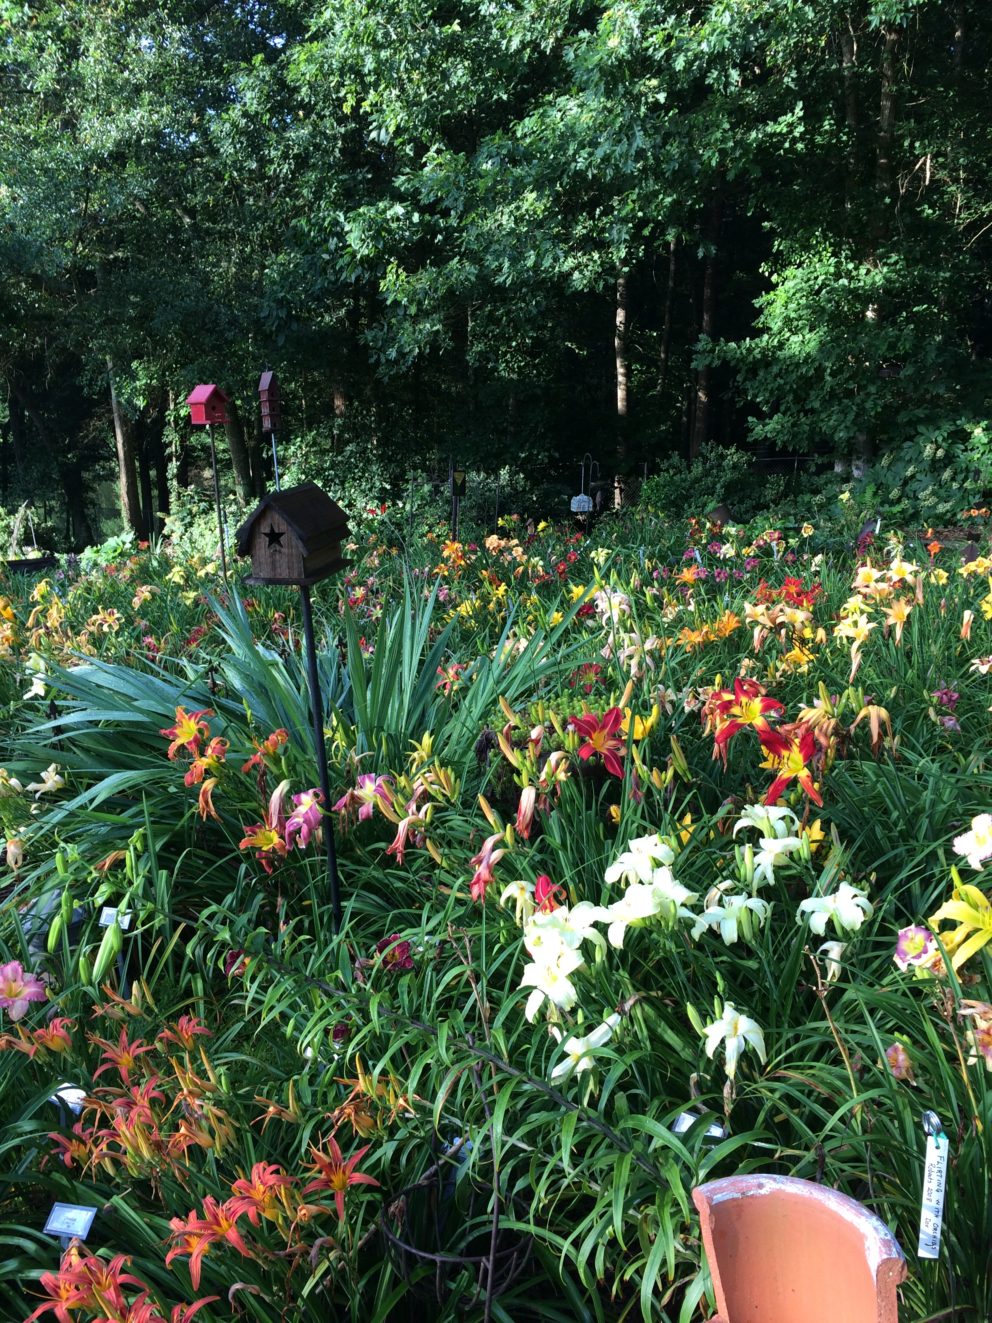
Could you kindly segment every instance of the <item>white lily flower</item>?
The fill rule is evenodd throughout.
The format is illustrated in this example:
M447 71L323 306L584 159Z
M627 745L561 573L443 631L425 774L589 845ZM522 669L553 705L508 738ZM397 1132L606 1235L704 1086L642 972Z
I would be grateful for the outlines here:
M840 941L831 940L824 943L817 949L817 954L823 956L826 964L826 979L828 983L837 981L842 971L842 958L848 944Z
M827 923L831 922L838 933L857 931L873 913L873 907L865 892L844 881L835 894L819 897L811 897L799 903L797 920L801 922L803 916L809 916L810 930L820 937L825 934Z
M656 834L630 840L628 846L606 870L604 876L605 880L609 885L622 880L626 884L650 881L653 873L657 867L671 864L675 857L674 850Z
M551 1071L550 1077L553 1082L560 1082L574 1073L580 1073L590 1070L595 1065L595 1052L606 1045L620 1021L620 1014L614 1013L588 1035L582 1036L571 1034L563 1038L560 1031L553 1027L552 1031L562 1046L564 1057Z
M721 1042L725 1042L726 1072L730 1080L734 1078L738 1059L748 1044L757 1054L763 1064L767 1060L762 1028L753 1019L739 1013L731 1002L726 1002L719 1019L704 1028L706 1056L712 1059Z
M13 797L19 794L23 793L23 787L18 779L9 775L5 768L0 768L0 798Z
M589 939L598 944L602 944L602 938L592 925L598 922L605 922L607 915L604 909L584 900L574 907L560 906L548 913L535 913L524 923L524 945L531 957L540 963L551 963L556 958L556 953L564 949L577 950L583 940Z
M750 941L753 931L753 926L755 919L759 928L763 927L769 912L769 904L763 900L742 894L723 896L721 904L707 907L697 918L691 933L692 940L696 941L705 929L718 927L724 943L729 946L737 942L741 929L745 939ZM756 917L753 921L750 917L751 913Z
M985 813L972 818L970 830L954 839L953 846L955 853L967 858L969 865L976 870L983 869L985 860L992 856L992 814Z
M671 926L680 917L686 918L693 917L692 912L684 908L685 902L696 898L695 894L675 881L668 869L657 869L656 874L668 874L667 878L662 878L649 884L632 883L620 899L607 907L609 926L607 936L611 945L618 949L622 948L625 934L629 926L640 924L658 916Z
M509 884L503 891L500 897L500 904L506 906L511 900L514 905L514 919L519 926L523 926L535 912L534 895L534 884L525 880L518 880Z
M29 784L26 789L30 792L34 791L36 800L43 794L56 792L65 787L65 781L59 773L57 764L53 763L41 773L41 781Z
M525 1006L525 1018L532 1024L545 999L557 1010L572 1010L577 1001L577 992L569 976L584 964L581 957L575 952L563 951L561 961L546 965L533 962L524 967L520 986L533 988Z
M766 836L761 839L760 848L754 857L754 885L774 884L774 869L788 860L792 854L801 850L803 846L802 838L795 836Z
M745 807L733 830L734 837L743 827L756 827L765 838L785 837L789 835L790 831L798 828L799 820L791 810L784 806L770 806L759 804Z

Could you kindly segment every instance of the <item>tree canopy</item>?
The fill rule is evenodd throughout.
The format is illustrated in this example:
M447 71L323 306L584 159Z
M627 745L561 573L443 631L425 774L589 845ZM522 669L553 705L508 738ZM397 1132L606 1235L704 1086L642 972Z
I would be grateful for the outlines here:
M488 468L531 462L551 473L588 450L621 475L716 442L865 460L910 444L936 444L982 458L988 412L992 187L986 104L991 18L982 0L616 0L345 0L150 4L144 0L0 0L0 316L0 506L60 490L64 541L79 544L91 534L93 482L114 474L129 525L147 533L191 462L181 401L196 381L219 381L240 406L227 434L238 495L246 501L268 481L253 392L263 367L280 373L289 429L320 448L358 440L398 471L459 460Z

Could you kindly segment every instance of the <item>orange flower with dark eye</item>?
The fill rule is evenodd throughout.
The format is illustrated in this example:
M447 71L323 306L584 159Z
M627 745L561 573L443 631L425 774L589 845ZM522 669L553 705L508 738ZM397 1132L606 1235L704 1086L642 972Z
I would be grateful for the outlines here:
M769 713L779 716L784 712L784 705L779 701L767 696L761 685L755 681L740 677L734 680L733 694L721 699L714 705L718 726L715 736L715 746L720 749L740 731L749 726L755 729L763 746L778 756L787 748L787 743L780 733L773 729L768 720Z

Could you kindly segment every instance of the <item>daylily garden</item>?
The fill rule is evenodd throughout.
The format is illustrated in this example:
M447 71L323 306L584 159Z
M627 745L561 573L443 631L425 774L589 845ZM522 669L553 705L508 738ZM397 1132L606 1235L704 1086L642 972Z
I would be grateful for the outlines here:
M3 1319L153 1323L242 1319L704 1319L713 1305L690 1190L703 1179L756 1171L798 1175L848 1192L882 1216L907 1252L904 1318L986 1318L992 1307L992 1076L992 909L986 865L992 858L992 570L987 509L965 511L950 531L887 527L865 532L845 493L813 523L736 525L628 511L586 528L505 519L472 542L376 509L356 523L349 570L315 592L330 803L318 787L296 590L244 585L245 572L124 543L49 571L0 579L0 820L6 852L0 944ZM951 1146L941 1257L916 1258L927 1108L937 1112ZM54 1202L96 1207L88 1238L62 1245L42 1228ZM324 847L335 842L344 916L335 932Z

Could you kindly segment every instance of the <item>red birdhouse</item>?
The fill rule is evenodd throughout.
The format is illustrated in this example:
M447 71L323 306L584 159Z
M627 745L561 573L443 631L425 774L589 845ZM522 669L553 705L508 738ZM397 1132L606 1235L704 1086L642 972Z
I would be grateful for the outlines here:
M230 398L221 388L214 384L202 384L196 386L187 398L187 403L190 407L191 423L195 425L222 424L229 421L226 406Z
M267 433L273 433L279 429L281 420L281 403L278 383L274 372L268 371L261 375L258 388L260 403L262 432Z

